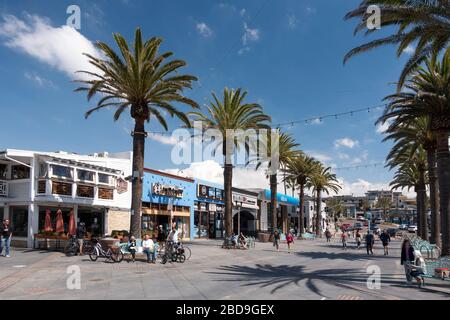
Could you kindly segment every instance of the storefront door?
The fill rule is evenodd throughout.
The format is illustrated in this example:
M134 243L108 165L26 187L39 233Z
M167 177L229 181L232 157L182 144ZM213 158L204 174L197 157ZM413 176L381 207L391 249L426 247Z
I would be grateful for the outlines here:
M91 234L91 236L104 236L104 226L105 228L104 219L104 210L88 209L78 209L78 222L84 222L86 227L87 232Z

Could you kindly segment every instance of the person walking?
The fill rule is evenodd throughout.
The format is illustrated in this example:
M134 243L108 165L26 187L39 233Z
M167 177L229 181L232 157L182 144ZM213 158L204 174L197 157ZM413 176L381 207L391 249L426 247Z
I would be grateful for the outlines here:
M83 249L84 239L86 234L86 230L85 223L83 222L79 222L76 231L76 236L79 246L79 255L82 256L83 254Z
M294 237L291 232L288 232L287 236L286 237L287 244L288 248L288 253L291 253L291 246L294 242Z
M358 229L355 235L355 239L357 247L358 250L362 248L361 247L362 238L360 233Z
M411 267L410 267L412 263L415 259L414 253L414 249L409 239L405 239L402 244L401 251L401 263L404 267L406 279L406 283L409 284L412 282L411 269Z
M343 250L347 250L347 240L348 236L346 232L344 232L341 234L341 238L343 249Z
M373 255L374 254L373 251L374 240L374 235L369 231L368 231L365 238L366 244L367 253L369 256L369 254Z
M13 230L9 223L9 219L4 219L1 227L0 228L0 255L2 254L3 250L3 241L5 244L5 252L4 256L8 258L10 258L10 245L12 237Z
M380 236L379 237L382 243L384 250L384 255L388 255L389 254L388 247L391 240L389 235L387 231L388 230L384 230Z
M327 242L331 242L331 239L332 235L329 229L326 229L325 234Z
M278 251L279 251L280 235L278 231L279 230L275 230L273 237L273 246L275 246L277 250Z

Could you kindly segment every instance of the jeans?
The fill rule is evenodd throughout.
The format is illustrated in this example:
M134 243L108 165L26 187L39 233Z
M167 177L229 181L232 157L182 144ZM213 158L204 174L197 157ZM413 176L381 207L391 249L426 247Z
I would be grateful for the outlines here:
M412 277L410 273L410 268L409 263L411 262L405 261L404 260L404 265L405 273L407 281L407 282L411 282L412 281Z
M150 249L146 248L144 248L143 253L145 253L147 256L147 262L154 261L156 261L157 255L157 250L150 251Z
M0 241L0 255L2 254L3 250L3 241L5 244L5 256L11 255L10 254L10 246L11 238L9 237L5 237L1 236Z
M367 253L368 255L370 251L370 254L373 254L372 245L373 244L369 244L365 245L367 246Z

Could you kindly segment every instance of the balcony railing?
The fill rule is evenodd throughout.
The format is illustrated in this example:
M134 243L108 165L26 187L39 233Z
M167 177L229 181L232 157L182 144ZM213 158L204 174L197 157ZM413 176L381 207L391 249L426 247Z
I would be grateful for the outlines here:
M4 180L0 180L0 197L8 197L8 182Z

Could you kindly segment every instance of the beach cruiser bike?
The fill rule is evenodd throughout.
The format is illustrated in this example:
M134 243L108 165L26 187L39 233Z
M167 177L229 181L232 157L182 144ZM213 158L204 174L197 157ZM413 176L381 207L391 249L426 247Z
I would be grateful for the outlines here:
M71 236L63 251L66 256L74 256L78 254L80 249L79 242L75 235ZM86 252L90 252L92 248L91 247L91 243L87 240L83 240L83 251Z
M167 263L167 261L183 263L186 261L185 249L181 243L176 244L171 241L167 241L164 252L162 254L161 261L162 265Z
M93 239L93 246L90 254L89 255L90 260L96 262L99 257L104 258L106 258L106 261L111 261L119 263L123 260L124 256L122 251L118 248L115 249L109 248L105 251L97 239Z

